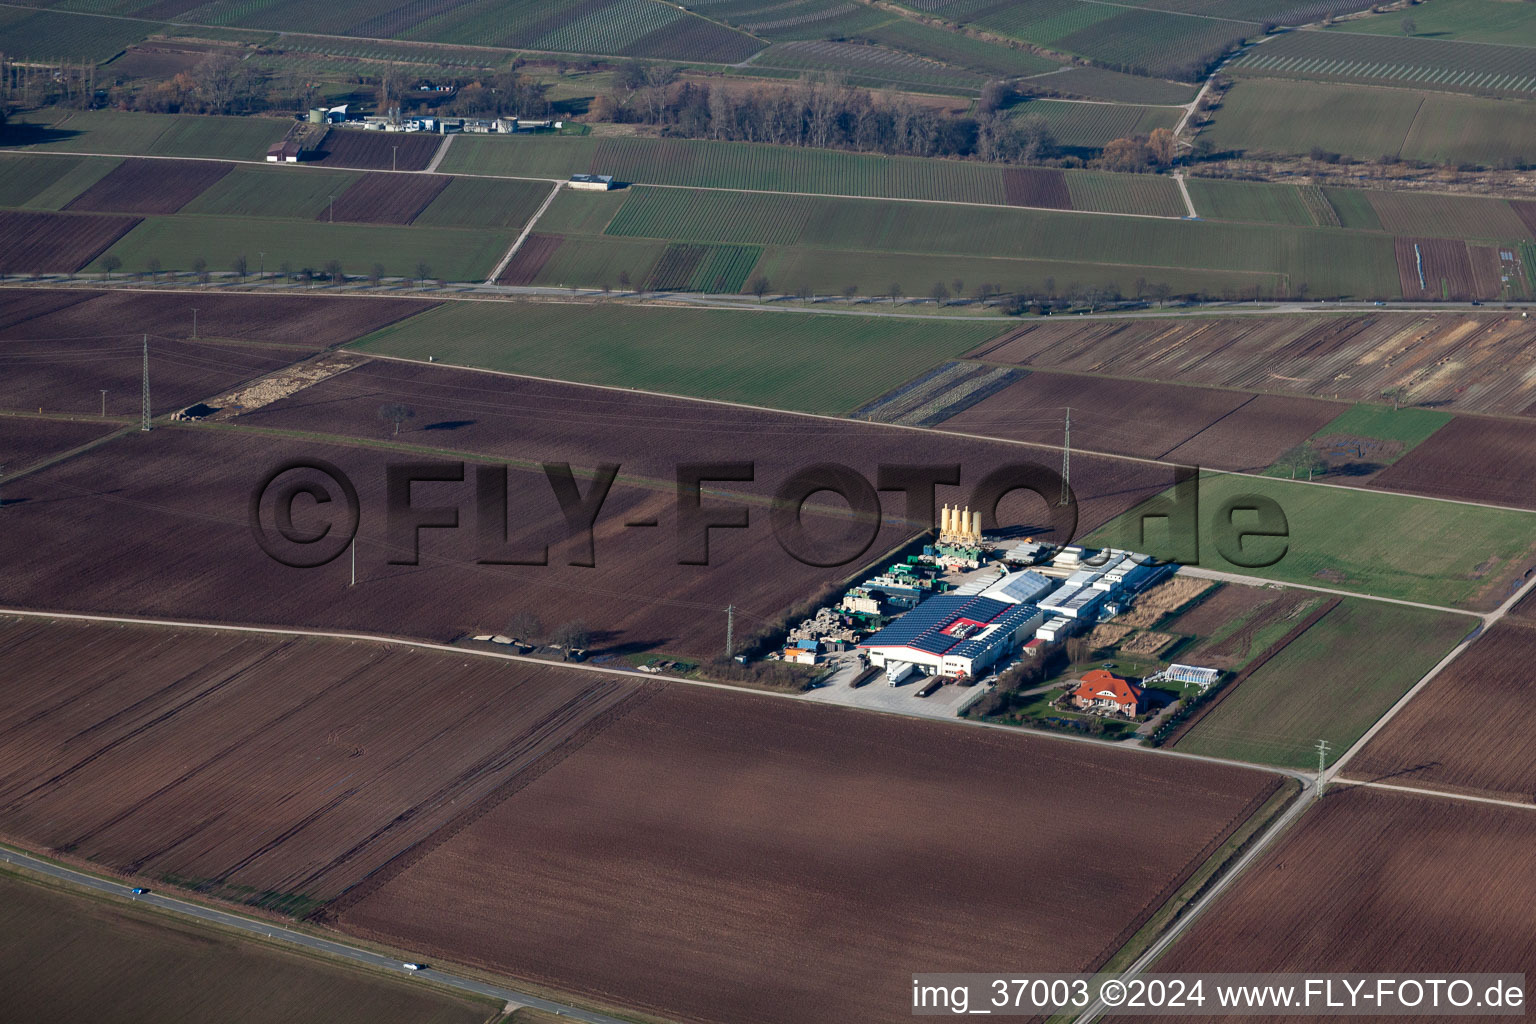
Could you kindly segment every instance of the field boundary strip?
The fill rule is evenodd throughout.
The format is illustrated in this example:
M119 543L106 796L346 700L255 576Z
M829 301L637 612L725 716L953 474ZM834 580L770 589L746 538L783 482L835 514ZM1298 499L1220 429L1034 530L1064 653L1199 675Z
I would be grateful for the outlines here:
M1422 796L1489 804L1504 807L1515 808L1526 811L1536 811L1536 804L1505 799L1417 787L1411 787L1388 783L1338 776L1329 780L1329 784L1402 792Z
M547 197L525 225L506 253L491 271L483 284L494 285L532 232L537 223L552 204L563 188L563 182L556 181Z

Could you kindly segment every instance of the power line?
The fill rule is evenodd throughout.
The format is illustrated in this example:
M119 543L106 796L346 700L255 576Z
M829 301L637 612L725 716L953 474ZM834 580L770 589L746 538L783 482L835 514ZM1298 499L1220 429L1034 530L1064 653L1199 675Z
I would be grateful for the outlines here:
M147 334L143 340L143 368L142 401L142 413L141 430L148 432L151 428L151 407Z
M734 605L730 605L726 610L727 614L727 631L726 652L727 658L733 657L734 653L733 633Z
M1323 792L1326 758L1329 748L1328 741L1320 739L1317 743L1318 759L1318 774L1316 798L1320 799Z
M1068 505L1070 501L1070 447L1071 413L1069 406L1066 410L1062 470L1062 489L1058 504L1062 506Z

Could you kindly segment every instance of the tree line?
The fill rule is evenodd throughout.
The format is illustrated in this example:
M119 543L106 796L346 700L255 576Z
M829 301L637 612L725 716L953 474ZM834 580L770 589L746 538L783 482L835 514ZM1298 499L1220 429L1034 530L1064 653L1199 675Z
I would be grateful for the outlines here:
M777 88L741 87L678 80L676 70L667 66L630 64L615 72L613 88L593 101L592 119L653 126L675 136L928 157L959 157L1002 162L1038 163L1059 155L1057 143L1044 118L1037 116L1011 116L999 105L973 115L953 116L904 96L886 98L835 80L803 80Z

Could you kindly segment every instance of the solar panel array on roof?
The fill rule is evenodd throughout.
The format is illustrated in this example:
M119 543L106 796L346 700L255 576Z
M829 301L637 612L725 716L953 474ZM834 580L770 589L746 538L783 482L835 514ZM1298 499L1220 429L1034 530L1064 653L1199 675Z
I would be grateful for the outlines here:
M860 647L909 647L939 656L963 641L942 634L942 630L958 619L965 618L988 623L1016 606L989 598L957 595L941 595L930 599L866 640Z
M1006 641L1018 626L1039 614L1033 604L1016 604L1010 606L1010 610L989 624L998 627L984 636L970 640L951 653L955 656L974 658L995 644Z

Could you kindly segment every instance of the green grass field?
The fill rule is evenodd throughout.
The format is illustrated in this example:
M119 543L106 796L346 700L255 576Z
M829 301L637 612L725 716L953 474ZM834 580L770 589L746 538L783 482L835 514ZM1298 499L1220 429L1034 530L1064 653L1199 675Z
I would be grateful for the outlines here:
M1254 182L1232 181L1193 177L1186 182L1197 213L1202 217L1214 219L1314 227L1315 221L1295 186Z
M853 199L636 187L607 228L607 234L693 241L792 246L874 252L1009 258L1051 262L1115 264L1126 281L1154 267L1288 276L1291 288L1306 282L1313 295L1400 296L1400 287L1390 238L1340 230L1143 218L1119 218L1052 211L876 202Z
M646 282L667 248L667 242L652 239L614 238L599 236L568 236L543 266L533 283L541 286L598 288L605 286L620 290L624 287L619 275L627 274L631 285L638 287Z
M1332 188L1323 188L1321 191L1327 202L1335 212L1343 228L1378 231L1382 229L1382 225L1368 194L1364 190Z
M414 276L417 261L426 261L433 276L453 281L484 280L516 236L511 231L389 226L178 215L170 217L148 217L107 251L122 260L122 271L147 271L150 258L156 258L165 270L190 271L196 258L203 257L212 271L228 270L235 256L245 255L254 267L257 252L265 251L265 268L271 272L287 261L295 272L305 267L318 269L331 259L341 260L345 274L366 275L375 262L383 264L386 276Z
M1130 175L1091 171L1067 172L1065 176L1074 209L1101 213L1142 214L1176 218L1186 216L1187 212L1176 182L1170 177L1159 175Z
M603 192L590 192L562 189L537 223L538 231L550 233L601 234L630 195L626 190Z
M1014 117L1039 116L1043 118L1060 146L1070 149L1100 150L1112 140L1147 134L1157 128L1173 129L1183 112L1174 107L1125 104L1090 103L1048 99L1033 99L1013 105L1008 112Z
M268 147L281 139L292 122L278 118L154 114L106 110L72 111L58 110L48 138L30 148L88 153L263 160Z
M1006 325L936 319L915 321L832 315L817 316L765 311L709 310L603 304L452 302L379 331L353 344L364 351L466 365L595 384L637 388L812 412L839 413L851 410L937 363L998 334Z
M1414 22L1414 38L1460 40L1536 47L1536 8L1529 4L1504 0L1436 0L1411 8L1355 19L1337 25L1330 31L1398 36L1403 34L1402 19L1409 16Z
M327 208L330 195L340 195L361 176L360 172L310 168L300 170L289 167L254 165L236 167L179 211L183 215L212 215L312 220Z
M1438 410L1411 408L1394 409L1390 406L1362 403L1353 406L1320 429L1312 436L1321 437L1340 435L1365 437L1400 442L1404 445L1402 455L1424 441L1453 418L1452 414Z
M0 875L0 991L5 991L6 1018L13 1021L154 1021L166 1024L221 1021L248 1024L377 1024L384 1021L410 1021L414 1024L483 1024L497 1015L499 1004L299 951L294 946L229 932L140 904L8 872Z
M1536 49L1531 46L1351 32L1341 31L1293 31L1271 37L1264 45L1252 47L1224 68L1234 76L1360 83L1406 89L1527 99L1536 98Z
M169 27L155 21L131 19L94 17L82 13L16 8L0 9L0 47L8 58L52 63L93 64L108 60L125 48Z
M1330 763L1339 756L1477 624L1469 617L1348 597L1228 694L1175 745L1178 751L1297 768L1315 767L1317 740L1330 743Z
M1536 514L1429 500L1400 495L1274 479L1206 473L1200 482L1200 567L1282 582L1312 585L1449 607L1480 609L1490 608L1507 593L1506 582L1529 563L1536 548ZM1235 565L1223 558L1215 545L1214 518L1225 501L1252 494L1278 502L1288 522L1289 541L1255 537L1244 544L1245 561L1274 556L1284 543L1284 555L1270 567L1251 568ZM1088 546L1117 546L1169 556L1166 521L1149 520L1144 544L1136 529L1137 513L1135 509L1086 538ZM1240 512L1235 523L1240 528L1253 520Z
M412 222L412 226L443 227L483 227L521 229L539 208L549 194L552 186L537 182L474 178L454 178L442 192Z
M1004 167L971 161L881 156L812 148L684 139L565 137L544 135L506 139L468 135L455 140L439 170L448 173L563 179L573 173L606 173L626 183L1004 205ZM1181 217L1185 211L1175 183L1166 176L1067 170L1065 174L1077 209ZM1177 120L1177 111L1159 107L1132 107L1039 100L1017 106L1015 112L1043 112L1058 130L1079 133L1070 145L1100 146L1115 137Z
M66 156L34 156L3 152L0 156L0 207L56 211L122 162L114 158Z
M1536 103L1390 88L1272 79L1239 79L1227 93L1211 124L1200 133L1218 150L1307 154L1314 148L1368 161L1385 155L1434 163L1499 165L1536 163L1536 141L1529 132L1511 131L1510 124L1524 123L1536 116Z
M1274 289L1277 277L1273 274L1160 267L1115 265L1063 260L1043 260L857 252L799 247L769 247L753 273L768 278L775 291L794 294L804 287L823 295L838 294L851 284L865 297L884 297L893 283L901 285L903 296L922 298L930 294L936 281L953 288L953 280L960 279L970 291L983 282L994 284L1006 292L1067 294L1075 286L1118 289L1123 295L1133 295L1136 279L1143 278L1148 285L1167 284L1174 294L1249 294L1256 285L1266 295Z

